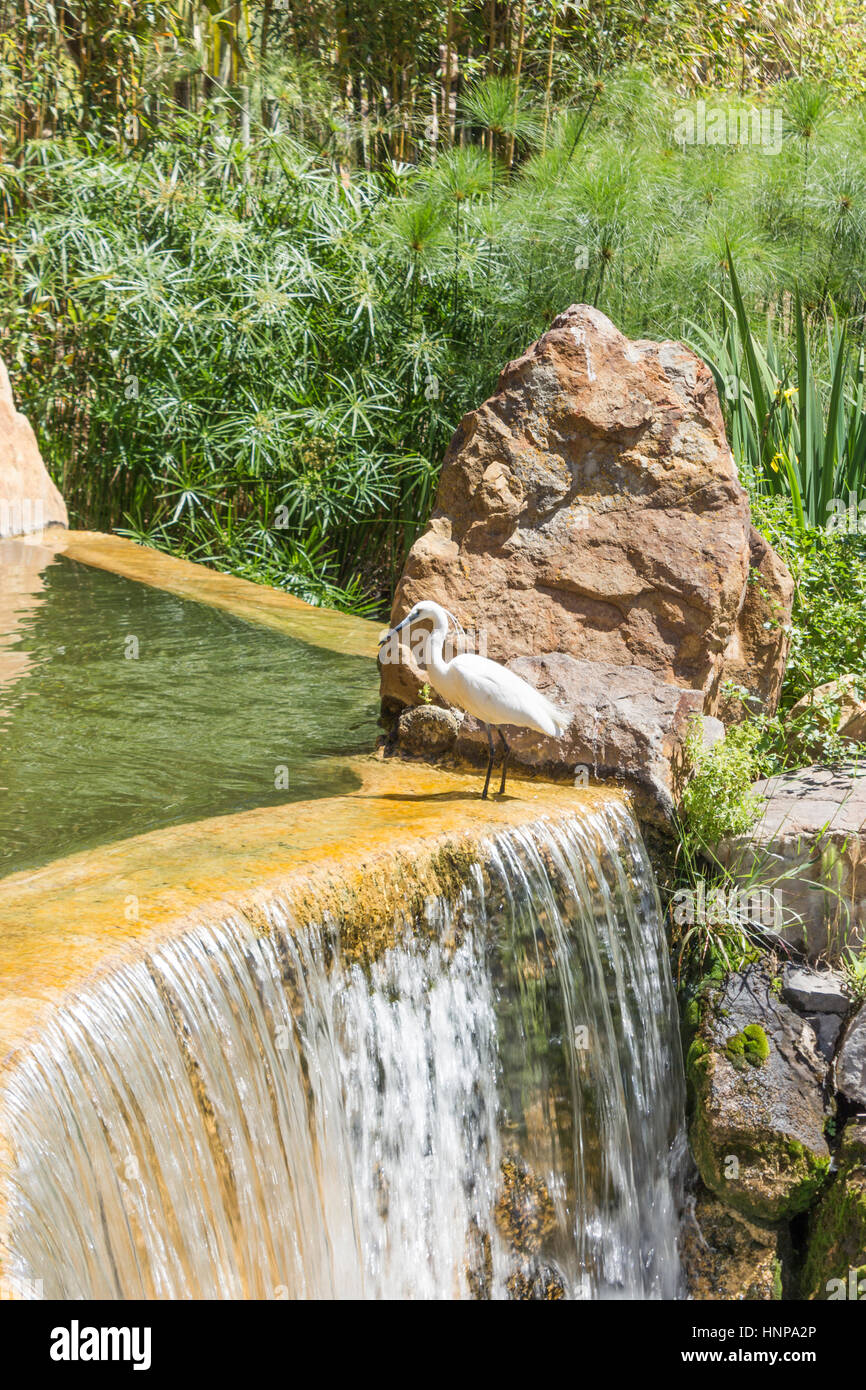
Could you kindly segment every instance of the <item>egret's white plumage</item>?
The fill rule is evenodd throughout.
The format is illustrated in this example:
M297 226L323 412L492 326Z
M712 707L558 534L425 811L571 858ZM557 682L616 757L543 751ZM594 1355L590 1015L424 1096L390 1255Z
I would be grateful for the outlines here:
M444 647L451 623L462 635L462 629L454 616L434 601L422 601L414 605L407 616L383 637L382 645L401 629L426 620L432 624L432 633L427 641L426 664L429 683L443 698L474 716L487 727L490 755L482 797L487 795L494 754L491 727L496 727L505 747L500 794L504 791L508 753L508 746L501 731L501 725L529 728L554 738L562 738L570 719L529 683L497 662L473 653L460 653L447 662L444 657Z

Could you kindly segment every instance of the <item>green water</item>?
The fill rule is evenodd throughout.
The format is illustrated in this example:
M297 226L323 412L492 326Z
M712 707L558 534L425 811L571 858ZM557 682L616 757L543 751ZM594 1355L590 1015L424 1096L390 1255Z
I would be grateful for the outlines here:
M354 773L333 758L370 749L375 741L377 669L374 661L316 648L211 608L60 556L44 573L44 587L3 651L27 654L28 669L16 679L3 681L0 650L0 876L107 842L180 822L351 791L358 783Z

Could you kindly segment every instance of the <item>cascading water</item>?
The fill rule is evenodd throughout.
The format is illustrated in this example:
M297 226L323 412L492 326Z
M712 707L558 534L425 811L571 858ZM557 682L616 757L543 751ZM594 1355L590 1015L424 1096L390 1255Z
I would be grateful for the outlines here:
M168 940L145 959L120 966L62 1010L13 1073L7 1090L15 1155L9 1214L10 1274L51 1298L152 1297L239 1298L677 1297L681 1289L677 1242L683 1138L683 1091L674 1000L654 882L637 828L624 808L613 801L600 812L503 833L482 850L458 896L429 898L423 915L372 962L347 959L334 922L295 929L280 903L271 904L268 930L231 918Z

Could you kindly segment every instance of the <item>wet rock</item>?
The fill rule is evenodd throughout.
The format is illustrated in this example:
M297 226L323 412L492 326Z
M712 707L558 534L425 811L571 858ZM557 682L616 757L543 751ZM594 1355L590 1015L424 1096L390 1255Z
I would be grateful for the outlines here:
M837 1089L851 1102L866 1110L866 1005L863 1005L854 1017L846 1030L839 1052L836 1068L836 1079Z
M662 683L702 692L704 713L717 713L723 683L731 674L772 710L777 699L788 640L791 586L787 570L751 529L747 497L738 480L711 373L695 355L678 343L630 342L597 309L575 304L522 357L506 366L493 396L462 420L447 452L431 524L411 549L395 598L392 619L397 622L421 598L435 599L455 612L465 628L484 633L487 655L498 661L556 651L604 666L643 667ZM383 667L382 693L386 711L417 702L418 674L396 662ZM761 587L748 582L753 571L761 575Z
M772 1301L782 1298L782 1255L788 1251L784 1227L762 1225L749 1220L729 1207L701 1184L691 1210L684 1223L681 1243L683 1266L688 1297L703 1301Z
M845 986L844 977L833 971L819 971L800 966L786 965L783 969L782 998L801 1013L823 1013L843 1016L847 1013L850 1003L850 997Z
M461 712L431 704L423 704L404 711L397 724L396 739L401 750L423 757L432 758L452 752L459 733L463 717Z
M506 1280L509 1297L522 1301L557 1301L564 1298L565 1292L561 1279L541 1257L545 1242L556 1230L556 1217L553 1203L546 1185L517 1154L511 1154L501 1162L502 1185L495 1212L497 1225L512 1252L512 1266Z
M0 359L0 538L37 532L51 525L68 526L67 511L60 493L50 477L42 459L33 429L25 416L17 411L5 364Z
M704 998L697 1030L688 1052L688 1075L694 1102L690 1134L693 1151L703 1182L727 1204L752 1220L775 1222L789 1219L809 1206L825 1181L831 1158L824 1134L825 1109L822 1089L827 1066L817 1052L812 1028L777 995L766 968L755 963L708 991Z
M672 815L676 800L676 779L690 718L701 715L702 693L662 683L646 668L609 666L554 653L536 657L520 657L507 665L572 716L563 739L556 741L528 730L506 730L514 764L552 775L564 767L578 780L614 778L624 780L642 793L640 811L645 819L663 821ZM483 726L468 716L461 727L456 754L478 759L487 757L487 738ZM718 736L718 721L708 720L708 737Z
M522 1255L537 1255L541 1249L544 1241L556 1228L556 1218L552 1200L543 1180L533 1173L519 1157L512 1155L501 1162L502 1187L496 1208L496 1220L500 1230L511 1246Z
M806 1253L801 1282L801 1295L805 1298L835 1300L855 1299L866 1303L866 1118L848 1122L843 1132L837 1156L838 1171L810 1217Z
M854 765L831 768L811 767L757 782L752 789L766 801L761 820L748 836L729 840L717 847L718 858L742 881L765 883L771 887L778 905L780 935L813 958L838 959L844 948L863 940L866 929L866 776Z

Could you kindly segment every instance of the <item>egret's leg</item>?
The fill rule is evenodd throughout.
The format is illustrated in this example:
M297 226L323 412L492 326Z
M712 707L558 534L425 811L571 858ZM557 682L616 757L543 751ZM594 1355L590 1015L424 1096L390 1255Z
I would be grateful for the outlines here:
M489 725L485 725L488 740L489 750L489 756L484 786L482 794L482 800L487 798L491 772L493 767L495 752L491 728Z
M500 728L498 732L504 748L504 755L502 765L502 773L499 791L499 795L503 795L505 791L507 765L511 750Z

